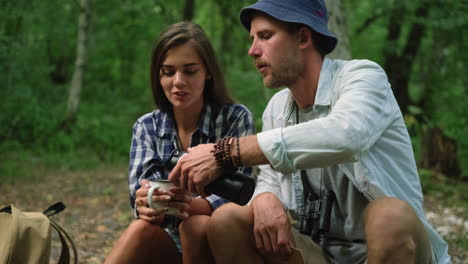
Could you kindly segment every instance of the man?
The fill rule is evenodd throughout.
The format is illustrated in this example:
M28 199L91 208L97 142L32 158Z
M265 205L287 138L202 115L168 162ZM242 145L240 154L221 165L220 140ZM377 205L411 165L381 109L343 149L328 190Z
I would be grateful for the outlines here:
M289 87L273 95L263 115L263 132L256 135L194 147L179 162L169 178L183 187L204 195L203 187L231 167L261 165L255 192L249 205L242 207L232 204L225 205L212 214L208 236L209 244L217 263L295 263L298 257L308 263L450 263L446 244L426 220L422 206L422 193L408 132L384 71L375 63L368 61L348 61L332 60L323 57L335 48L337 40L327 29L327 11L322 0L262 0L240 11L241 22L250 33L252 43L249 53L263 77L264 85L271 88L283 86ZM304 223L312 224L312 229L306 230ZM318 208L315 213L307 208Z

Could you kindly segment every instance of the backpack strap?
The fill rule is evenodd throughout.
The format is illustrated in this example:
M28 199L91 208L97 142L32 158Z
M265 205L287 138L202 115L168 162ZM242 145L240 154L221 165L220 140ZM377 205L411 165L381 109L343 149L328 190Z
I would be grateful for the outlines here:
M77 264L78 262L78 256L77 251L72 239L64 229L50 217L64 210L67 207L61 202L57 202L46 209L43 213L49 218L51 225L57 232L59 236L62 246L62 248L58 264L70 264L70 257L69 244L73 251L74 259L74 263Z
M64 210L66 207L62 202L58 202L50 206L45 210L43 212L46 216L50 217Z
M65 230L51 218L49 218L50 220L51 226L56 230L59 235L61 241L62 247L62 248L58 264L69 264L70 262L70 255L68 243L71 247L73 251L74 259L74 263L77 264L78 262L78 257L76 248L72 240Z
M9 206L6 206L0 210L0 213L6 213L11 214L12 212L11 205L7 205Z

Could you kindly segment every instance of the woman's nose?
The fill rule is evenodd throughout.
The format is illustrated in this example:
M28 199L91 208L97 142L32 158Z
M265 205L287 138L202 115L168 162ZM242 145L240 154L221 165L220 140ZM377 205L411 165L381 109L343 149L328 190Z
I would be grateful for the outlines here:
M174 76L174 85L178 87L182 87L185 86L185 80L182 72L176 72Z

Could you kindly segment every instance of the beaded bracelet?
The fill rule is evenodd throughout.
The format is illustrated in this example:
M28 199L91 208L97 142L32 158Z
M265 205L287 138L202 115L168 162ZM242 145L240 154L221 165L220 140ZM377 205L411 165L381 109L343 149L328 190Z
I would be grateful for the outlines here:
M235 167L232 161L230 153L230 149L232 142L234 138L232 137L226 137L217 140L214 146L214 150L211 151L213 154L215 158L217 164L220 168L227 169L231 170L235 168Z
M236 144L237 152L237 156L235 155L232 156L232 162L235 168L239 168L241 165L240 152L240 148L239 143L240 139L238 138L236 138Z
M214 150L210 151L212 152L215 158L217 165L221 168L230 170L234 170L241 166L240 151L239 138L230 137L226 137L217 140L214 146ZM236 140L236 145L237 155L231 155L231 147L233 144Z

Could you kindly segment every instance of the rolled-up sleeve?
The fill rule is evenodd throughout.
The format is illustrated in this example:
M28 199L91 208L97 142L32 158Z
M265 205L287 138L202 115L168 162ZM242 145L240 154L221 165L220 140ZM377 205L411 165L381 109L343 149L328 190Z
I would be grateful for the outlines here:
M285 143L283 133L283 128L276 129L260 133L257 136L257 140L260 147L270 163L273 168L292 168L293 164L287 155ZM280 172L287 173L292 171L282 171Z
M284 199L281 192L281 179L282 175L274 170L268 165L262 165L258 166L260 171L257 177L256 185L254 193L251 199L251 202L257 196L263 193L271 193L275 195L283 204L286 209L287 205Z

